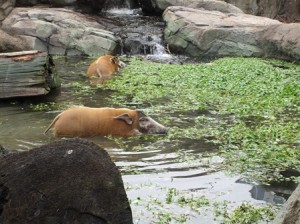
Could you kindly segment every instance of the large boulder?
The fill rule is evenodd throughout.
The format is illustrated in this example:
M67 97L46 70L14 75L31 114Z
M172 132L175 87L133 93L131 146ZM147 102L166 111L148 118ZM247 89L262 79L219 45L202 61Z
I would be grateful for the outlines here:
M266 56L287 59L296 59L298 62L300 59L300 23L292 23L288 24L282 23L283 24L268 27L263 34L261 39L261 43L265 52Z
M300 59L299 47L300 31L300 24L284 24L276 20L240 13L235 14L182 7L173 6L166 9L163 15L167 25L164 32L166 41L171 52L182 53L197 57L207 57L209 58L227 56L269 56L284 59Z
M224 12L229 12L236 13L237 10L249 14L271 18L279 19L283 21L290 22L300 21L300 1L294 0L234 0L224 0L220 1L212 0L139 0L141 6L144 11L151 14L161 14L167 7L172 6L181 6L195 8L203 8L207 10L214 10Z
M275 18L279 12L282 6L281 5L282 0L246 0L248 1L240 0L225 0L225 2L232 4L243 10L245 13L255 15L267 17L271 18Z
M7 18L3 22L2 29L15 36L19 36L25 39L32 49L43 51L47 51L48 47L51 54L66 55L100 55L110 53L115 53L118 49L118 40L112 32L103 29L103 27L97 22L92 19L68 9L56 8L15 8Z
M273 222L273 224L299 224L300 222L300 185L298 185L298 186L289 198L287 202L286 202L281 210L276 217Z
M167 7L172 6L181 6L195 8L203 8L207 10L214 10L223 12L236 13L243 13L242 10L241 10L233 5L227 3L222 1L214 0L143 0L145 1L140 1L141 6L144 12L146 12L152 14L162 14L162 13Z
M300 22L300 1L294 0L250 0L246 1L242 0L224 0L227 2L233 4L241 9L246 13L261 16L272 18L276 18L280 19L284 21L291 22L296 21Z
M94 223L105 224L132 224L132 218L131 210L120 174L117 168L106 151L93 143L79 139L72 139L68 140L62 140L39 147L27 152L16 153L12 153L0 156L0 223L7 224L35 224L39 223L48 224L60 223L71 224L75 223L88 224Z

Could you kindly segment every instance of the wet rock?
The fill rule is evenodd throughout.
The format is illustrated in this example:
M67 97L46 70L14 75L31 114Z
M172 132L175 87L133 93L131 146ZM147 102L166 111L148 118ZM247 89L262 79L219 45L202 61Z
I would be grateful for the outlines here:
M23 37L32 49L43 51L47 51L47 47L49 47L50 54L67 55L101 55L109 53L114 53L118 48L118 40L112 32L103 29L101 25L92 19L68 9L56 8L15 8L7 18L3 22L2 29L14 35Z
M233 14L214 11L209 11L201 9L195 9L184 7L173 6L166 9L164 13L163 17L167 24L164 32L166 41L169 45L170 51L182 53L197 57L205 57L210 58L226 56L267 56L285 59L300 59L300 47L299 43L300 35L300 24L283 24L276 20L240 13Z
M278 214L273 222L273 224L296 224L300 223L300 185L298 185L298 187L296 189L289 198L287 202L286 202L281 210Z
M46 224L61 223L71 224L76 223L107 223L114 224L118 223L127 224L132 224L132 217L131 210L119 171L109 156L107 152L93 143L80 139L69 139L47 144L27 152L15 153L4 155L0 157L0 223L29 224L42 223Z

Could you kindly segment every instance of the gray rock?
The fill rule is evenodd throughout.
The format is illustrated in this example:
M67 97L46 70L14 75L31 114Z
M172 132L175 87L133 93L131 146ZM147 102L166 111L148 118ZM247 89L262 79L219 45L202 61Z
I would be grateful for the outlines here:
M287 202L286 202L281 210L275 218L273 222L273 224L300 224L300 185L298 185L298 186L289 198Z
M16 37L11 35L0 29L0 51L1 53L6 52L10 52L27 50L31 50L31 47L27 44L25 40L19 37Z
M213 11L208 11L200 9L195 9L184 7L173 6L166 9L163 15L167 25L164 32L166 41L171 51L182 53L197 57L207 57L238 56L269 56L288 59L300 59L299 48L299 42L300 24L283 24L276 20L239 13L236 14Z
M281 24L268 27L266 31L263 33L261 41L263 47L267 56L274 57L284 59L293 59L300 60L300 23L295 23L287 24L283 23Z
M228 3L232 4L236 6L245 12L245 13L255 15L272 18L275 18L279 12L281 8L281 4L282 0L272 0L270 3L270 0L249 0L245 1L241 0L224 0Z
M115 52L118 47L117 39L113 33L103 29L103 27L96 22L79 13L77 13L71 10L58 8L15 8L7 18L3 22L2 29L16 36L18 35L26 39L31 48L37 50L46 51L49 43L49 49L51 54L68 55L101 55Z
M88 224L94 223L105 224L132 224L132 217L131 210L120 174L117 168L106 151L93 143L80 139L68 139L44 145L27 152L13 153L0 156L0 223L10 224L35 224L42 223L46 224L61 223L71 224L75 223Z
M159 13L161 14L167 7L172 6L182 6L194 8L203 8L207 10L215 10L223 12L227 12L236 13L237 10L242 11L245 13L260 16L279 19L282 21L293 22L300 22L300 2L296 0L236 0L225 0L221 1L207 0L140 0L140 4L144 11L152 14Z
M250 0L246 1L242 0L224 0L227 2L233 4L243 10L245 13L260 16L279 19L282 21L289 22L293 22L300 21L300 1L296 0L271 0L273 1L267 0Z
M148 0L144 1L141 1L141 5L144 11L160 13L162 13L167 7L172 6L181 6L195 8L202 8L208 10L213 10L232 13L243 13L243 11L233 5L227 3L222 1L212 0Z
M9 14L13 9L15 6L16 0L3 0L1 1L0 2L0 24L1 26L2 22Z

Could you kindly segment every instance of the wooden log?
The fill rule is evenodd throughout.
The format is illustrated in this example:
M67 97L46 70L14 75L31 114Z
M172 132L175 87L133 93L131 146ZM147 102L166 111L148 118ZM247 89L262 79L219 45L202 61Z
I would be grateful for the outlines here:
M33 51L21 51L23 52L0 53L0 99L6 98L19 97L29 96L44 95L48 93L52 89L60 87L60 81L54 65L53 60L51 56L45 52Z

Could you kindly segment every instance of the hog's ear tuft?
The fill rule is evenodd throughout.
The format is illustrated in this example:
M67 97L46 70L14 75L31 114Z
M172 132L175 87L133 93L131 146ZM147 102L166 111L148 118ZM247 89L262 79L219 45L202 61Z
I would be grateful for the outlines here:
M114 119L121 120L125 122L126 124L131 125L133 122L132 118L130 117L128 113L125 113L116 117L114 117Z
M118 57L114 56L110 58L110 62L113 64L118 64Z

